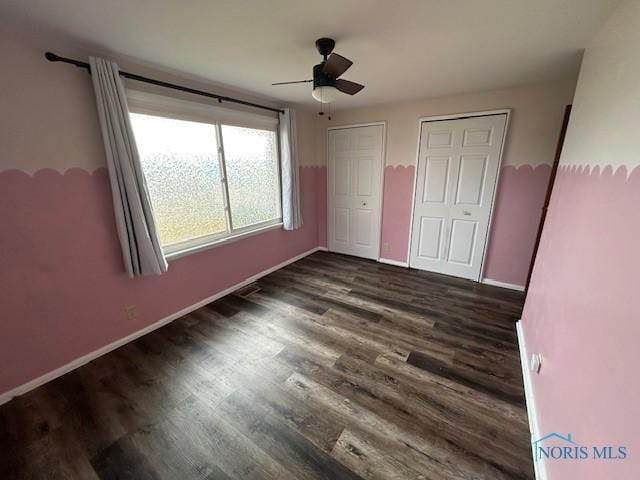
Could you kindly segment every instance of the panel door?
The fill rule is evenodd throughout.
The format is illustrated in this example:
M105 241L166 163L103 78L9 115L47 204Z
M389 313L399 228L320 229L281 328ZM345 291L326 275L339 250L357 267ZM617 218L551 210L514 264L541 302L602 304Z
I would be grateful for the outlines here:
M417 268L479 281L487 238L506 120L506 114L441 121L423 122L421 129L415 195L415 203L411 239L410 266Z
M330 251L368 258L377 259L379 251L381 183L384 130L382 124L373 126L358 127L330 130L328 141L328 247Z

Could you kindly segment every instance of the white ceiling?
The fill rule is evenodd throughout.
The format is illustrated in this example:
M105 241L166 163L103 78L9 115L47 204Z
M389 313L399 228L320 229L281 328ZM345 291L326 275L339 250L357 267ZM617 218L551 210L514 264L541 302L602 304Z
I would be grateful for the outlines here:
M616 5L617 0L192 0L0 0L0 16L14 24L69 36L79 42L155 65L287 102L314 104L310 85L270 86L272 82L311 78L311 67L321 59L314 47L315 38L331 35L338 42L335 51L355 62L343 78L365 84L366 88L356 96L341 98L333 107L340 108L483 90L533 83L577 73L582 50Z

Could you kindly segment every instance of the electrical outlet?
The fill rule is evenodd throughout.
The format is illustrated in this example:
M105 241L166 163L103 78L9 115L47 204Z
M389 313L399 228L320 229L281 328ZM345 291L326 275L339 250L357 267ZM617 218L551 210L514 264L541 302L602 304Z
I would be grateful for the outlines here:
M385 242L384 244L383 242L383 250L384 252L388 252L390 250L390 246L389 243Z
M134 320L138 318L138 314L137 307L136 305L130 305L125 307L125 309L128 320Z

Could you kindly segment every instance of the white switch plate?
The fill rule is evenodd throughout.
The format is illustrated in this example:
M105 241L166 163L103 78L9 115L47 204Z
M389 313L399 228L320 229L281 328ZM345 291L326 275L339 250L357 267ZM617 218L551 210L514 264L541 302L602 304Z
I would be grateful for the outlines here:
M542 367L542 358L541 354L537 354L535 353L531 355L530 366L530 370L539 375Z

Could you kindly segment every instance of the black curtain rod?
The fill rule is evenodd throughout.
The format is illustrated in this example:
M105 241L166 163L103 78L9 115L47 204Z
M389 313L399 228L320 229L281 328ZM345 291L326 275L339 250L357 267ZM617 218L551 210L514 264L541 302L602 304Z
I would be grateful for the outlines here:
M229 102L284 114L284 110L266 106L225 96L215 94L175 84L154 79L131 73L120 71L120 75L129 79L159 86L210 98L216 99L220 102ZM51 52L45 52L46 59L52 62L61 62L71 64L81 68L86 68L90 73L90 67L89 63L59 56Z

